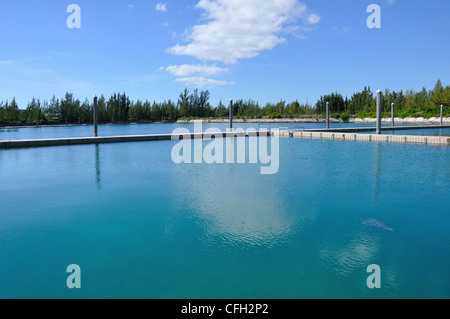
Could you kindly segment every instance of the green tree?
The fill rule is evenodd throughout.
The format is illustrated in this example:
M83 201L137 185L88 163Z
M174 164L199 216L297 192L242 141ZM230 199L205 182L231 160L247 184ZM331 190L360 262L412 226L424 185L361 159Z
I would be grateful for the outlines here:
M198 98L199 109L197 117L198 116L205 117L210 115L210 103L209 105L210 94L208 90L204 91L202 91L201 90L200 95Z
M439 106L445 103L446 101L445 90L440 79L439 79L435 85L435 86L430 95L430 98L432 102L435 106Z
M214 113L214 117L222 118L223 117L227 117L227 113L228 111L224 104L223 105L222 100L220 100L218 106L215 108Z
M76 101L75 101L72 93L67 92L64 99L61 100L60 104L60 108L61 120L67 123L70 122L74 122L78 121L78 112L77 105Z
M9 105L7 100L5 107L5 122L11 124L19 122L20 115L20 111L15 99L15 96Z
M180 116L183 117L189 117L190 115L190 100L189 91L186 87L185 90L179 95L178 102L178 107L180 111Z
M26 109L23 113L23 115L22 120L29 124L34 123L36 123L37 126L40 122L42 112L40 100L33 97L31 102L29 103L28 104Z
M0 101L0 123L5 123L5 108L3 106L4 102L3 104L3 101Z
M81 105L79 111L79 116L80 120L82 123L89 122L93 122L93 108L90 103L88 99L86 98L84 102ZM98 106L98 101L97 104ZM98 115L98 110L97 113Z
M326 112L326 102L330 103L330 113L341 113L346 111L345 103L344 99L342 95L336 92L328 95L322 96L320 98L317 102L316 105L316 112L319 114L325 114Z
M48 105L48 108L44 110L45 114L45 118L46 117L48 121L62 121L62 118L60 112L60 104L59 99L56 98L54 94Z
M110 119L107 112L107 104L106 99L103 94L97 101L97 110L98 122L100 122L104 123L109 121Z
M144 112L143 103L139 100L138 99L136 103L131 103L129 111L129 117L130 121L138 121L143 120L145 116Z

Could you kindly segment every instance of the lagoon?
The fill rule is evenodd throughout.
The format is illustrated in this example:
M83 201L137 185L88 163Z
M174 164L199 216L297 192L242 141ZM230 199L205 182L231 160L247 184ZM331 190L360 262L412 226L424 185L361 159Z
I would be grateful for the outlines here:
M177 141L170 141L67 146L45 148L0 150L0 294L0 298L450 298L450 284L450 148L443 146L412 145L324 140L280 139L279 172L273 175L261 175L259 164L174 164L170 152ZM81 267L81 289L68 289L66 267L75 263ZM381 289L369 289L366 284L367 266L378 264L381 270ZM107 128L121 130L110 134L134 133L147 125L124 126L118 125ZM67 127L55 132L67 134L85 134L82 127ZM30 138L29 133L18 130L15 136ZM172 132L170 124L160 128ZM54 133L42 129L47 138Z
M15 140L38 139L93 137L94 127L91 125L75 125L73 126L54 126L24 127L16 128L12 127L4 128L0 128L0 140ZM99 136L113 136L136 135L161 134L169 134L178 128L185 128L193 132L194 124L190 123L153 123L151 124L115 124L99 125ZM262 129L288 129L292 130L311 129L326 129L326 124L320 123L234 123L234 128L242 128L245 130L249 128ZM382 134L398 134L436 136L450 136L450 129L431 129L423 130L393 131L383 131ZM373 127L375 133L375 125L368 123L354 123L350 124L344 123L332 123L330 128L367 127ZM203 129L216 128L221 131L225 131L230 125L225 123L213 123L203 122ZM390 127L390 125L383 125L383 127ZM371 132L362 132L366 134ZM397 126L405 126L404 124Z

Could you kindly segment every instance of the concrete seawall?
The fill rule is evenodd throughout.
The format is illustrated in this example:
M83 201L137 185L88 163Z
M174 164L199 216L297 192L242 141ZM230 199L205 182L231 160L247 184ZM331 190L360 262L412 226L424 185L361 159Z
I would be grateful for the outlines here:
M191 139L195 139L214 136L219 137L230 137L235 136L239 137L252 136L259 136L260 132L218 132L214 133L201 133L179 134L162 134L146 135L124 136L98 137L67 138L49 139L14 140L6 141L0 141L0 149L19 148L47 147L58 146L80 145L95 144L120 143L129 142L157 141L166 140L175 140L187 138ZM270 131L265 134L270 135Z
M275 134L281 137L306 138L311 139L321 139L338 140L351 141L374 142L396 143L409 144L440 145L445 146L450 146L450 137L425 136L403 135L388 135L366 134L345 133L329 132L321 132L291 131L287 130L285 131L274 132L271 134Z
M348 129L344 132L338 132L339 131L320 131L312 130L306 131L292 130L288 130L256 132L226 132L204 133L174 134L163 134L145 135L123 136L99 137L65 138L51 139L22 140L0 141L0 149L63 146L78 145L97 144L118 143L152 141L188 139L195 139L215 136L216 137L231 137L235 136L239 137L258 136L262 133L273 136L316 139L324 139L354 141L414 144L437 145L450 146L450 137L426 136L402 135L356 134L352 129ZM392 128L383 129L389 132ZM373 127L368 129L373 131Z

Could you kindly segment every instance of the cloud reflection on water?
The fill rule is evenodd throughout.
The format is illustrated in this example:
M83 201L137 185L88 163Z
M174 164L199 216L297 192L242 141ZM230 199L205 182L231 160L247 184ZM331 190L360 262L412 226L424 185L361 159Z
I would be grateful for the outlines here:
M178 191L189 197L190 207L204 226L208 237L219 238L224 243L230 244L261 245L269 247L283 242L294 230L294 224L296 220L287 214L284 209L282 199L271 189L270 180L261 176L256 164L250 174L258 175L257 179L250 176L243 178L241 174L248 174L249 169L244 173L243 169L234 165L204 165L198 166L190 165L183 168L183 184L179 187ZM201 175L196 174L201 170ZM184 193L187 188L189 193Z

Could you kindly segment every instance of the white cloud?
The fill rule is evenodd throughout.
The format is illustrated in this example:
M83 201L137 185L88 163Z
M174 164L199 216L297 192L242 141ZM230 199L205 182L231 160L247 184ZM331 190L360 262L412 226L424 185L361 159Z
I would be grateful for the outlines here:
M128 11L133 11L135 8L135 6L131 4L129 4L127 8Z
M351 31L351 27L349 26L345 26L347 27L343 27L340 32L340 34L343 34Z
M218 67L215 65L210 66L206 65L199 65L201 64L193 65L185 64L180 66L175 65L169 66L163 69L171 73L176 76L182 76L186 77L197 76L211 76L216 75L222 73L228 72L228 69Z
M234 85L235 83L234 82L230 82L202 77L186 77L182 78L178 78L174 81L184 83L185 86L190 86L198 88L212 87L217 86Z
M19 61L15 60L0 60L0 66L7 66L19 63Z
M229 64L236 63L238 59L251 58L257 56L261 51L270 50L287 40L279 36L280 33L291 33L297 36L300 29L295 26L301 18L305 24L317 24L320 20L320 16L316 14L308 14L306 6L295 0L279 0L275 1L261 0L200 0L195 8L205 11L204 17L208 23L196 25L188 32L187 40L190 42L186 45L175 45L167 50L171 53L177 55L186 55L207 61L219 61Z
M20 69L23 74L27 76L33 77L40 76L57 77L59 76L54 70L50 69L39 68L29 67L25 67L24 66L20 67Z
M122 79L124 85L131 85L129 86L139 85L145 83L153 82L156 78L155 75L142 75L144 76L139 76L131 78Z
M336 34L342 35L347 33L351 31L351 27L349 26L342 27L338 27L334 26L333 29L334 30L338 33Z
M158 11L165 12L167 11L167 4L163 3L158 3L156 6L156 10Z
M313 13L313 14L308 15L307 19L307 23L310 24L318 24L320 21L320 16L317 14Z

